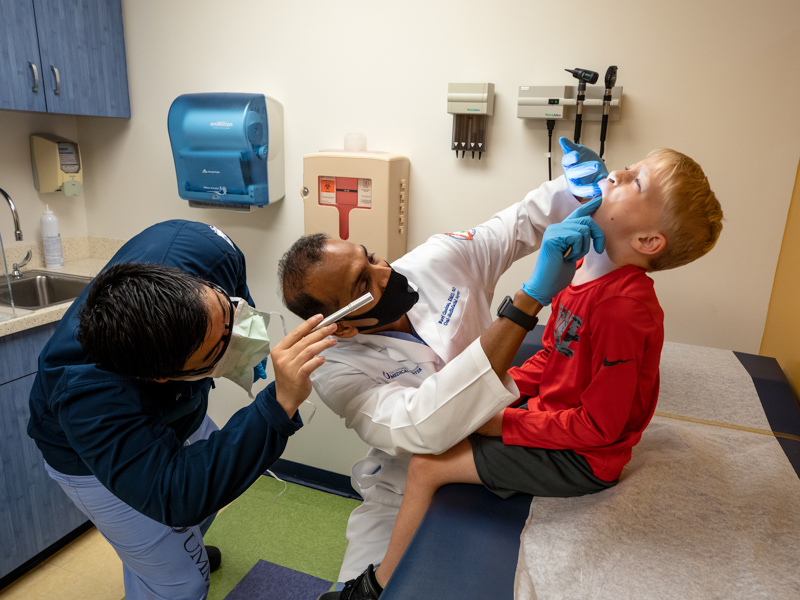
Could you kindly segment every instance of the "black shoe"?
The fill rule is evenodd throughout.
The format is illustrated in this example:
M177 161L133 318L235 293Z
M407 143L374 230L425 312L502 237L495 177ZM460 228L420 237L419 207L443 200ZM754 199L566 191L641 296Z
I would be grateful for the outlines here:
M221 551L217 547L208 545L205 548L208 556L210 572L214 572L220 567L221 563Z
M372 564L365 571L355 579L346 582L344 587L341 591L328 592L318 597L318 600L378 600L383 590L377 581Z

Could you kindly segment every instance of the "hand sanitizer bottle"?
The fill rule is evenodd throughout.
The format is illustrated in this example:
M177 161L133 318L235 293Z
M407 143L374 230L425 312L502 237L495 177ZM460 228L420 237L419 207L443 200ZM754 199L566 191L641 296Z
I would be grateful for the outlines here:
M41 230L43 241L45 260L45 264L48 269L64 269L64 264L62 246L58 225L58 219L49 208L46 204L46 210L41 219Z

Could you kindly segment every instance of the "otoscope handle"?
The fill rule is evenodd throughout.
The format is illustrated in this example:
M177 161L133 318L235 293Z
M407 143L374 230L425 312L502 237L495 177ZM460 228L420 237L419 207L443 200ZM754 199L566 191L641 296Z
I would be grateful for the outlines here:
M574 138L575 144L580 142L582 120L583 104L585 100L585 96L586 84L584 80L579 80L576 104L575 129Z
M616 82L618 67L614 65L608 67L605 76L605 90L603 100L603 115L602 119L600 141L601 142L599 155L602 159L604 152L604 143L606 138L608 119L612 97L612 88L615 86Z
M608 115L603 115L602 120L600 137L601 141L605 141L606 137L608 122Z
M604 153L604 148L606 132L607 124L607 119L605 116L602 123L601 128L600 148L599 153L600 158L602 158Z
M604 144L606 137L608 123L612 96L612 88L606 87L603 99L603 111L600 136L600 151L599 155L602 159L604 152ZM609 67L612 68L616 69L616 67ZM608 73L607 75L607 82L608 80Z
M605 141L609 117L611 102L612 98L611 93L611 89L606 89L605 94L603 98L603 111L600 138L601 142ZM602 157L602 151L601 154Z
M608 116L603 114L601 126L600 141L601 143L599 156L602 158L604 151L604 144L606 137L608 122Z

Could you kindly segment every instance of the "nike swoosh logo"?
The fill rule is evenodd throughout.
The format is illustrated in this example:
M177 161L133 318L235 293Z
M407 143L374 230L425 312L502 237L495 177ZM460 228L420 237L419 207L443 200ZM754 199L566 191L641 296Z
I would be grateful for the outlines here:
M616 365L616 364L628 362L634 359L627 359L623 360L609 361L606 357L603 362L603 366L607 367Z

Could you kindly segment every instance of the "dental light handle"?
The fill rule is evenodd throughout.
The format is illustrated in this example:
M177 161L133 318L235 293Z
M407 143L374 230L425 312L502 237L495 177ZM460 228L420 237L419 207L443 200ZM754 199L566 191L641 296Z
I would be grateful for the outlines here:
M603 112L600 139L600 150L599 155L602 159L604 152L604 147L612 97L612 90L615 85L618 67L613 65L607 68L605 76L605 90L603 100Z
M317 330L332 324L358 309L364 306L373 300L373 297L371 293L367 293L354 301L337 311L322 320L319 325L312 330L312 333Z

